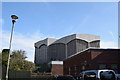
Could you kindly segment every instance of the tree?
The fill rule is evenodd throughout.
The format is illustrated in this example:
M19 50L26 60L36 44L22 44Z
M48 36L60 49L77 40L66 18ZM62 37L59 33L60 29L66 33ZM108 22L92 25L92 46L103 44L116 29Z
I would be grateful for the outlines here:
M12 54L10 56L10 65L9 69L12 70L19 70L30 71L34 69L35 67L34 63L31 62L26 60L27 56L26 58L26 52L22 50L16 50L12 51ZM2 55L3 58L2 59L3 65L6 65L7 64L7 60L8 58L7 53L2 53L3 57Z
M51 72L50 66L46 63L42 63L44 64L36 65L36 70L33 71L35 72Z
M21 50L15 50L17 51L13 51L11 55L10 64L10 69L13 70L23 70L30 71L35 68L35 67L34 63L33 63L24 59L28 58L26 56L26 55L25 51Z
M8 59L9 49L3 49L1 55L0 53L2 61L2 65L7 66Z
M9 49L3 49L1 53L0 54L0 60L2 61L1 65L2 64L1 68L2 66L2 78L5 78L6 74L7 66L8 59Z
M23 70L25 70L30 71L36 68L35 67L35 66L32 62L24 60L26 61L24 61Z

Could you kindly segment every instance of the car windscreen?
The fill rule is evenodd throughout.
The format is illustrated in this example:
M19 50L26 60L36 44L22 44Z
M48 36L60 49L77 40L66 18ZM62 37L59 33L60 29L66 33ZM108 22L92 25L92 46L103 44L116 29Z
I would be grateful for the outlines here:
M114 72L110 71L104 71L100 72L100 79L103 80L115 80L115 76Z

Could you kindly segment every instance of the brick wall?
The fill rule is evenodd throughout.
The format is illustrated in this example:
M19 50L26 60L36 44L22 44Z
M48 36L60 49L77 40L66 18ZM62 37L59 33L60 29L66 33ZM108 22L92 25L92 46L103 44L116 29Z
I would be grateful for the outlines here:
M80 53L78 53L78 54L68 58L63 61L64 71L64 75L78 75L81 71L85 70L100 69L100 65L105 65L105 68L108 69L112 69L111 66L111 65L115 65L113 64L117 65L117 69L115 69L119 74L120 72L120 57L119 59L120 55L120 50L116 49L89 49Z
M51 71L53 75L63 75L63 65L61 64L52 64L52 68Z

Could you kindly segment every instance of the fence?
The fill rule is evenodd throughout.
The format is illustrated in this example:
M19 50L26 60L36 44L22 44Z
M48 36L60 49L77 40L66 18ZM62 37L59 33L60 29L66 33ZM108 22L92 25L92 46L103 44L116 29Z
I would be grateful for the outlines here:
M30 78L31 76L31 71L11 71L10 69L9 74L9 78Z
M9 80L47 80L47 77L48 79L51 75L51 73L33 73L30 71L9 71Z

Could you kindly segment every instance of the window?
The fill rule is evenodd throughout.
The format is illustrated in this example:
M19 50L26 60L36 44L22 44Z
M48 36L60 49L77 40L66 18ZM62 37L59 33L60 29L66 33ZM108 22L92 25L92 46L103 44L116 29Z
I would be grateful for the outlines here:
M70 67L69 66L69 71L71 71Z
M70 70L73 71L74 71L74 66L70 67Z
M77 66L74 66L74 70L76 71L77 70Z
M118 69L117 66L117 64L111 64L111 69Z
M99 69L105 69L106 67L106 65L104 64L99 64Z
M118 73L118 69L117 71L118 67L117 64L111 64L111 69L112 69L116 72L114 73Z
M70 76L70 72L71 70L69 66L69 68L69 74Z

